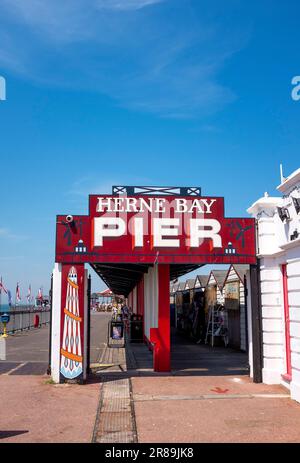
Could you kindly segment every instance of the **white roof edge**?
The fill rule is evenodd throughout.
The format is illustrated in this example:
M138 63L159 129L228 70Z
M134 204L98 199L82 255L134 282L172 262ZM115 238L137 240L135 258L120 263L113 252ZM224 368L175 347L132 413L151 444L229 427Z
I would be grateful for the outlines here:
M275 208L281 205L283 201L281 197L268 197L264 196L256 201L247 209L247 213L251 215L254 214L260 210L258 209L270 209Z
M277 188L277 190L283 193L284 192L295 185L295 184L300 183L300 168L299 168L296 170L283 181Z

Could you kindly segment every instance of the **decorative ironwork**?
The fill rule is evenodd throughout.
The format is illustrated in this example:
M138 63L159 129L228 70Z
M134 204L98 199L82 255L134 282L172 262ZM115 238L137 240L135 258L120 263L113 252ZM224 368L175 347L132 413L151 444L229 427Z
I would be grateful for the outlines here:
M245 246L245 232L251 229L252 229L252 225L246 227L242 227L241 223L237 220L232 220L227 226L231 227L230 228L230 236L236 240L241 240L241 244L243 249ZM232 253L233 252L229 253L232 254Z
M70 223L66 222L62 222L62 224L65 228L65 232L63 237L67 242L67 246L71 246L72 244L72 232L71 228L72 226ZM82 219L78 219L73 222L74 225L73 225L76 230L77 226L79 227L79 237L83 236L82 235L82 227L83 223Z
M185 196L201 196L201 187L174 187L170 186L166 187L152 186L112 186L112 194L125 194L129 196L138 195L164 195Z

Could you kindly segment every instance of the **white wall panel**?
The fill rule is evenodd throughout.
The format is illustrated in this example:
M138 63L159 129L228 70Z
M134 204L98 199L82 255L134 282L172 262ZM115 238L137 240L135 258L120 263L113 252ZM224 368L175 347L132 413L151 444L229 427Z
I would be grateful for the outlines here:
M54 382L59 383L60 373L60 346L61 324L61 302L62 272L62 268L61 264L55 263L53 274L53 282L52 305L52 321L51 344L51 376Z

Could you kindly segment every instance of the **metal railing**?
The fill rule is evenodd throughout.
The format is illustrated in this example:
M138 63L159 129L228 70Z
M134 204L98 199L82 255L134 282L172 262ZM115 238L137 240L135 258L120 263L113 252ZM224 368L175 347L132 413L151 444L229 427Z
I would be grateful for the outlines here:
M7 324L7 333L13 333L19 331L28 330L34 328L35 315L39 315L39 327L48 324L50 321L50 308L42 308L44 309L39 309L21 310L5 312L10 315L10 320ZM0 334L3 334L3 325L4 324L0 323Z

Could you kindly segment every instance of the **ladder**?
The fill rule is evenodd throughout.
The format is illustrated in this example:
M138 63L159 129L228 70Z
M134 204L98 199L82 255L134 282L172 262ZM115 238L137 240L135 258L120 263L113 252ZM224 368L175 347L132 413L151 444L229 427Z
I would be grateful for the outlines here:
M211 336L211 346L214 347L214 338L217 336L222 336L223 340L226 347L228 344L228 336L227 317L222 307L218 308L219 307L209 306L209 316L206 333L205 344L209 343L208 342L208 337Z

